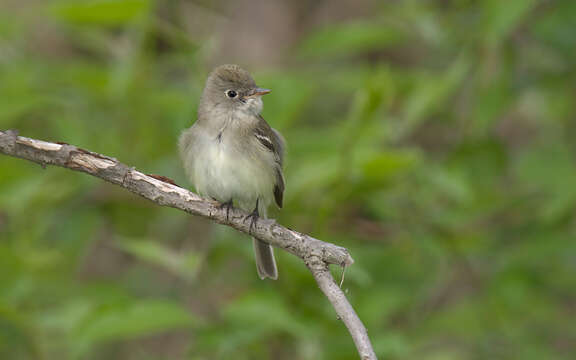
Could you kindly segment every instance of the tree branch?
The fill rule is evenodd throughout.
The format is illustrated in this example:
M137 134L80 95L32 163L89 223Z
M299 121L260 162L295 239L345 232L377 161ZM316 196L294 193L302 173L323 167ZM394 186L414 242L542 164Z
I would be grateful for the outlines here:
M250 233L250 222L243 221L247 214L239 209L231 209L227 217L226 211L218 202L205 199L172 183L167 179L159 176L147 175L123 164L113 158L85 150L69 144L48 142L19 136L13 131L0 131L0 153L46 165L54 165L89 174L125 188L130 191L163 206L167 206L182 210L191 214L204 217L221 224L227 225L285 250L297 256L303 260L312 273L320 288L332 304L339 318L343 320L353 339L362 360L372 360L376 358L365 328L338 285L334 281L328 269L329 264L344 266L353 265L353 260L346 249L289 229L280 225L271 219L259 219Z

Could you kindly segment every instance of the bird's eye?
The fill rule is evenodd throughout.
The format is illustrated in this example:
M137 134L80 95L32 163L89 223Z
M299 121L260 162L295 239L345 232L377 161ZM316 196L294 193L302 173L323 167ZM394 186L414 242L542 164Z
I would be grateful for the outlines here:
M235 98L237 96L237 92L233 90L228 90L226 93L226 95L230 98Z

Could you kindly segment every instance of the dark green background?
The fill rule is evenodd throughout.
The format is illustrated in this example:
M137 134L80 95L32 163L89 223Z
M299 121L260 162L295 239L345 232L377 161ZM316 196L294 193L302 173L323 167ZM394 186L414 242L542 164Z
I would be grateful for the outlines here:
M356 262L347 272L344 288L366 326L381 359L459 360L464 359L572 359L576 351L576 110L576 2L547 0L421 1L155 1L139 0L45 1L3 0L0 6L0 129L17 129L23 136L65 142L112 156L147 173L163 174L187 186L175 148L178 134L193 123L198 99L207 73L218 63L239 63L253 73L259 85L274 90L265 99L264 117L288 139L285 208L271 213L284 225L349 248ZM0 156L0 359L356 359L353 342L302 263L292 256L277 250L280 278L276 283L257 279L249 237L174 210L157 206L119 188L83 174Z

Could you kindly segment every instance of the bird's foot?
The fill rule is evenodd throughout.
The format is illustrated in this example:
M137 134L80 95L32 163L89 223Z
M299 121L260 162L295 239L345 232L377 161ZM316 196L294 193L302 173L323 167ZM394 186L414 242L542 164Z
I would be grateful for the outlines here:
M258 205L258 201L257 201L255 209L248 215L245 217L244 222L246 222L247 220L251 220L250 221L249 233L252 234L252 231L257 222L257 221L259 217Z
M229 219L229 214L230 210L233 206L233 201L231 198L229 201L222 203L217 207L220 209L226 208L226 220L228 223Z

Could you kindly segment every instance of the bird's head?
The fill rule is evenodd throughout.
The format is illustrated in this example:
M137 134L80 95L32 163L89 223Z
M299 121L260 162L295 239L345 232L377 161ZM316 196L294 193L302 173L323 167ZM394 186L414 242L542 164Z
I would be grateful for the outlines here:
M237 65L221 65L212 71L207 80L205 88L202 97L202 106L204 111L223 111L221 112L235 111L244 112L257 115L261 112L263 105L261 96L270 93L270 90L258 87L249 73Z

